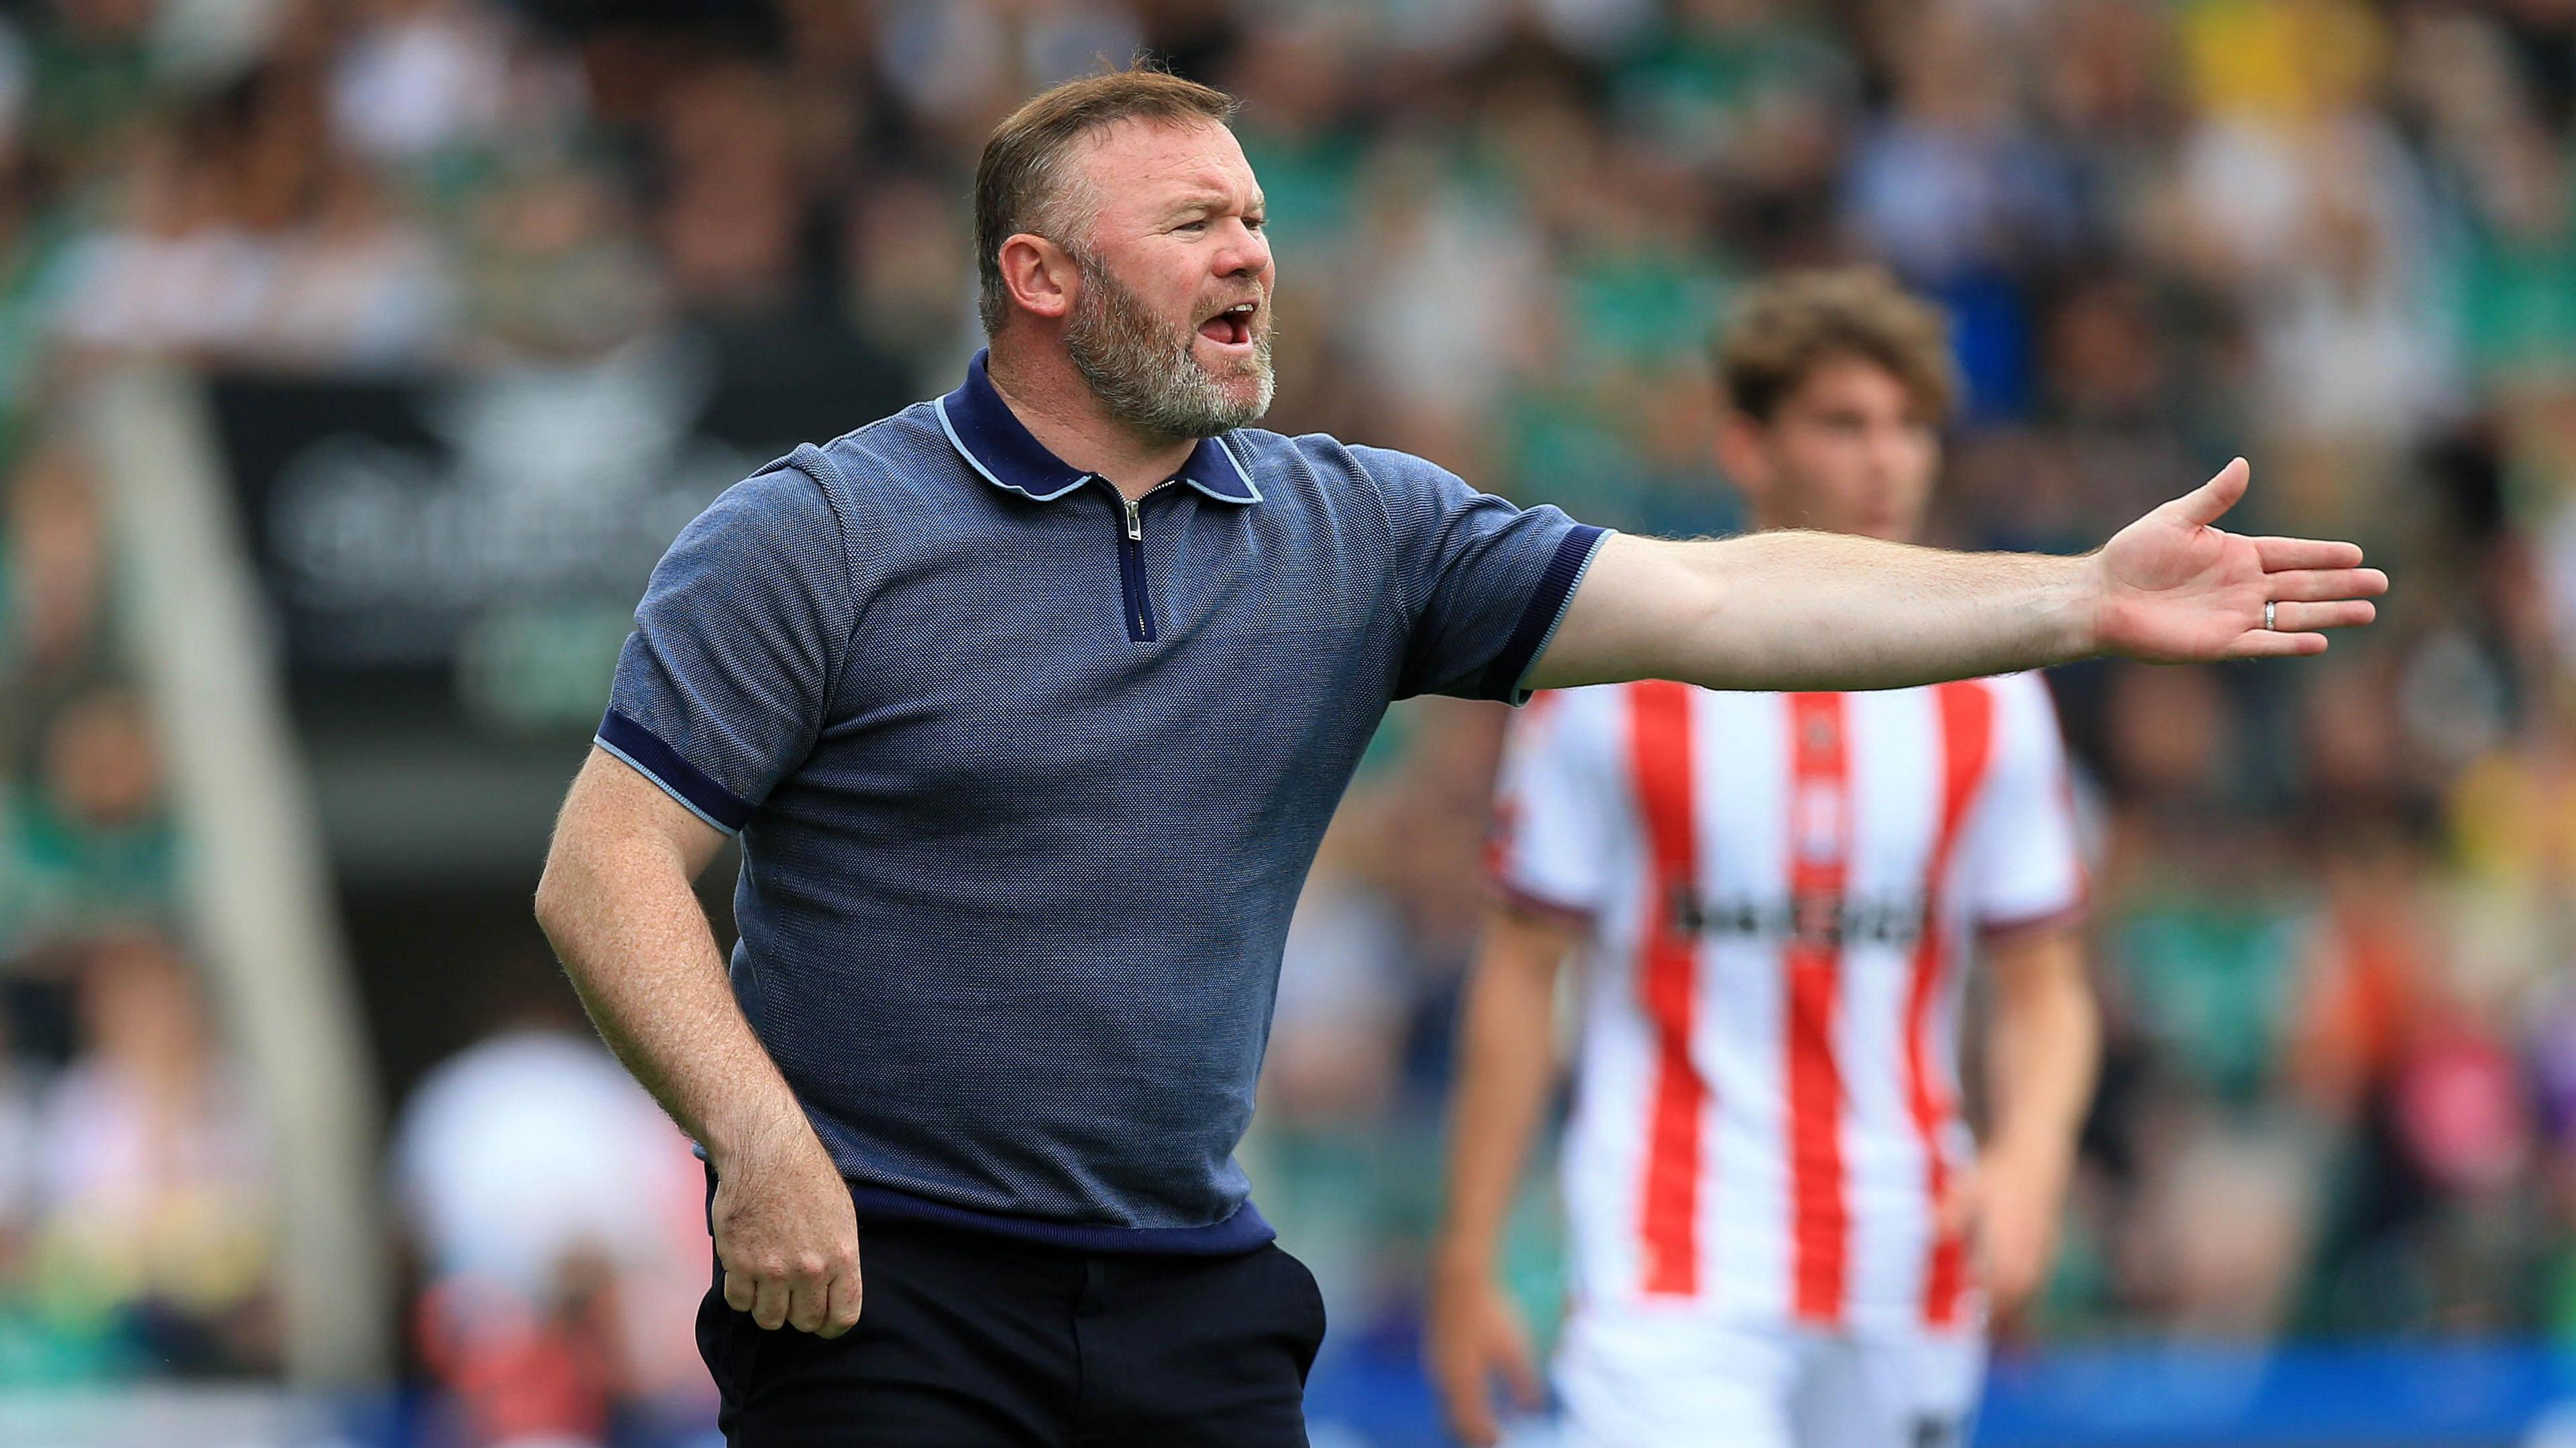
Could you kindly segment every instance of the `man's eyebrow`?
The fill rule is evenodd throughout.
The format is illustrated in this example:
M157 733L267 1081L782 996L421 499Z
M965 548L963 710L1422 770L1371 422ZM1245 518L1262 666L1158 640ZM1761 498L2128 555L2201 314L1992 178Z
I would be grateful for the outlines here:
M1228 193L1211 188L1192 191L1177 199L1166 208L1166 214L1175 216L1194 211L1221 209L1232 200ZM1252 193L1245 209L1253 213L1266 212L1266 196L1257 190Z

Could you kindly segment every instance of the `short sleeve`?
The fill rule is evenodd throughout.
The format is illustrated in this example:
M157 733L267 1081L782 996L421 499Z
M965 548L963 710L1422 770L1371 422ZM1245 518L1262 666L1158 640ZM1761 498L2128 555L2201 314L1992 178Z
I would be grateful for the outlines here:
M1456 476L1418 457L1380 449L1351 449L1386 504L1404 593L1411 610L1411 630L1396 698L1431 693L1523 703L1529 696L1521 682L1551 636L1605 532L1576 522L1552 505L1525 509L1475 489Z
M1996 679L1996 752L1968 867L1966 904L1983 930L2009 930L2071 918L2084 904L2086 884L2066 755L2054 705L2046 685L2036 673Z
M621 656L597 741L719 830L737 833L775 786L801 764L817 739L854 619L851 578L839 519L817 481L797 467L778 465L731 487L683 530L652 574Z
M1604 689L1558 691L1509 722L1498 781L1490 862L1495 884L1513 903L1550 914L1587 919L1599 911L1609 885L1612 847L1623 798L1613 786L1615 767L1602 702Z

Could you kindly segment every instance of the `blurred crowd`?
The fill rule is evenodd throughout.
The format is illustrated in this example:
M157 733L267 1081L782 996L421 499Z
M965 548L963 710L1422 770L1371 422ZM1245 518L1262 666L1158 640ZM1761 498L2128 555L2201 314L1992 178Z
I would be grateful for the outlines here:
M182 844L170 811L157 728L124 647L111 507L93 452L57 412L66 391L48 382L67 317L43 299L76 227L73 187L39 177L46 165L15 112L29 96L26 39L11 27L6 66L13 99L0 161L0 412L0 1388L158 1374L271 1373L279 1363L272 1156L262 1113L231 1055L191 949L181 890Z
M0 1076L0 1379L68 1371L257 1371L274 1364L259 1110L236 1089L189 952L150 719L118 658L109 494L56 406L99 359L150 353L221 369L379 376L577 372L683 334L748 383L851 377L853 397L944 392L975 344L966 199L980 137L1031 89L1144 51L1243 98L1240 134L1267 190L1280 266L1280 425L1424 452L1492 489L1626 529L1720 532L1739 514L1711 460L1706 338L1739 280L1783 264L1874 257L1949 309L1969 397L1945 470L1939 542L2077 549L2243 451L2258 479L2247 525L2361 538L2399 580L2382 626L2321 662L2248 669L2071 668L2054 681L2080 763L2097 871L2092 928L2112 1047L2056 1283L2025 1331L2576 1335L2576 303L2576 2L2549 0L35 0L0 5L0 936L10 1069ZM1254 1166L1265 1206L1328 1280L1341 1342L1409 1332L1456 982L1485 902L1478 858L1499 710L1432 700L1396 711L1329 841L1293 939ZM430 1204L471 1176L473 1128L506 1135L521 1093L422 1088L391 1175L422 1263L415 1360L460 1391L541 1371L476 1361L448 1326L535 1311L569 1433L605 1434L638 1379L596 1364L599 1262L618 1262L566 1246L507 1312L448 1284ZM494 1071L613 1071L570 1021L498 1035ZM1540 1180L1515 1269L1543 1304L1555 1271Z

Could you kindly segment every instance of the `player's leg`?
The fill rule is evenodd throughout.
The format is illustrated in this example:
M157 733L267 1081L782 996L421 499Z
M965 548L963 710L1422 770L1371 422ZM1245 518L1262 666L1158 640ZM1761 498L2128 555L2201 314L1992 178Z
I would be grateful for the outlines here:
M1800 1370L1801 1346L1789 1331L1726 1325L1680 1313L1585 1309L1569 1320L1553 1371L1565 1421L1562 1448L1701 1448L1712 1443L1741 1448L1790 1448L1788 1403Z
M1857 1337L1842 1335L1820 1338L1812 1370L1791 1407L1797 1448L1963 1448L1969 1439L1985 1365L1985 1343L1981 1332L1922 1332Z
M723 1301L720 1270L698 1314L698 1342L721 1394L719 1423L729 1448L1067 1448L1078 1366L1071 1323L1084 1272L1080 1255L937 1227L883 1223L862 1229L863 1315L850 1333L828 1340L788 1328L767 1331Z

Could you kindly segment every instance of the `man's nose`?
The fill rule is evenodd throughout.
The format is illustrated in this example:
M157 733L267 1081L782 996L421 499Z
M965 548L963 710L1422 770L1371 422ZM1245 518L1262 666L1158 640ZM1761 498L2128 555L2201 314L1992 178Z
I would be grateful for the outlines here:
M1914 441L1905 427L1873 428L1867 453L1873 472L1883 480L1902 472Z
M1267 238L1259 231L1246 225L1238 218L1228 222L1226 242L1214 260L1214 267L1218 275L1230 278L1257 277L1269 270L1271 259Z

